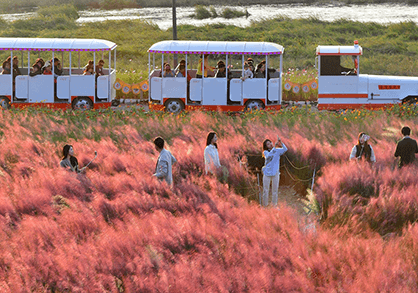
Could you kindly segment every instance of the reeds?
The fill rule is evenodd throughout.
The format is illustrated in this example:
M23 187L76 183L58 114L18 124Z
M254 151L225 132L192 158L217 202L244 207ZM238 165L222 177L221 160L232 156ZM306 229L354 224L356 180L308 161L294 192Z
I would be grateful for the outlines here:
M417 233L415 223L418 217L416 166L399 170L394 167L393 151L400 126L408 124L416 134L416 114L405 107L397 107L390 110L348 112L343 114L315 112L310 109L292 109L280 112L255 112L233 116L217 113L183 113L177 116L160 113L146 113L137 109L96 111L82 113L31 109L0 112L1 138L0 155L0 282L3 292L96 292L205 292L228 291L234 292L325 291L369 292L384 291L413 292L417 290ZM256 178L248 172L240 160L245 153L260 154L263 138L275 139L277 134L289 148L287 156L298 167L309 166L308 171L294 170L283 157L281 165L289 167L293 177L302 179L311 175L315 165L318 173L314 190L323 217L321 223L314 222L315 229L304 224L303 216L282 203L279 209L258 207ZM158 156L152 144L152 137L162 135L179 163L174 166L174 188L151 177ZM221 164L230 171L226 178L204 175L203 152L208 131L217 131ZM348 155L359 131L369 132L377 159L375 166L347 163ZM90 161L95 150L100 154L85 174L74 174L58 167L62 146L67 143L72 144L81 166ZM282 168L282 182L290 181Z

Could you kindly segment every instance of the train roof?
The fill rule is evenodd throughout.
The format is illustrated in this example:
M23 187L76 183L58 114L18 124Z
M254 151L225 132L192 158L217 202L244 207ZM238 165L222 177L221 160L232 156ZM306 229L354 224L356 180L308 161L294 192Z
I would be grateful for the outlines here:
M110 41L99 39L75 39L53 38L0 38L0 50L8 50L41 51L109 51L115 49L117 45Z
M356 44L352 46L318 46L316 49L316 55L332 55L336 56L343 55L362 55L362 47L357 44Z
M154 44L149 48L148 52L154 53L191 54L225 54L229 55L233 54L262 55L276 55L284 53L284 47L278 44L269 42L237 42L207 41L177 41L171 40L169 41L162 41Z

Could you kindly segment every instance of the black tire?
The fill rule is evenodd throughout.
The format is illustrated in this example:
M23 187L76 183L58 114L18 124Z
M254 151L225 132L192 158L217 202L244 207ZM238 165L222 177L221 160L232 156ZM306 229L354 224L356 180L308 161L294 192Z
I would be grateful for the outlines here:
M403 104L405 104L413 106L418 106L418 96L409 96L403 100Z
M116 107L120 105L120 101L115 99L114 98L111 102L111 106L112 106Z
M88 97L78 97L74 99L72 103L72 109L75 110L80 110L82 111L89 110L93 109L93 104L92 100Z
M5 110L10 109L10 101L7 97L1 96L0 99L0 107Z
M185 107L184 102L178 99L170 99L166 101L164 105L165 107L165 111L169 113L177 114L184 110Z
M245 111L248 112L257 110L261 110L265 109L265 107L264 103L260 100L250 100L246 102L245 107Z

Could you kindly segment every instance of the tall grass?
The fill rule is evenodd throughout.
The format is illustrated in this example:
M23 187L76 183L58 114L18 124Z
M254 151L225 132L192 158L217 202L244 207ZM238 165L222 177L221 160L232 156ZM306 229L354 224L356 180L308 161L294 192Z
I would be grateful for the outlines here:
M325 291L375 292L380 291L413 292L417 290L418 278L416 265L418 252L415 165L401 170L393 169L393 152L401 125L410 125L414 134L418 133L416 112L405 106L383 111L356 111L339 114L292 108L281 112L256 112L233 116L217 113L183 113L179 116L144 112L138 109L95 111L81 113L31 109L0 112L0 185L0 271L2 292L62 292L66 291L149 292L195 292L232 291L236 292ZM321 207L322 221L314 230L305 226L302 216L283 204L278 209L258 207L256 180L237 159L246 153L261 153L261 143L266 138L273 139L278 133L289 148L287 156L298 166L317 164L318 172L314 193ZM171 188L151 177L158 156L151 142L156 135L162 135L179 163L174 168L175 187ZM221 164L229 169L227 180L204 176L203 152L208 131L217 131ZM377 159L375 167L347 163L348 155L359 131L370 132ZM59 168L60 151L65 143L71 143L82 166L92 158L95 149L99 155L84 174L75 175ZM311 174L297 173L283 157L282 168L287 166L294 177L302 179ZM286 171L282 169L282 183L291 182Z

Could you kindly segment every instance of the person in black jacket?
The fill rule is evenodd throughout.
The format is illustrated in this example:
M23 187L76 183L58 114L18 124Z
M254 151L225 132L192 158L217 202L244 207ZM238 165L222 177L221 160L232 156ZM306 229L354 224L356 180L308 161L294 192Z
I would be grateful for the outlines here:
M398 142L394 156L396 157L400 157L399 164L399 168L414 162L415 160L415 153L418 153L418 148L416 140L413 139L409 137L411 131L409 127L406 126L402 128L401 132L404 137L403 138L403 139Z

